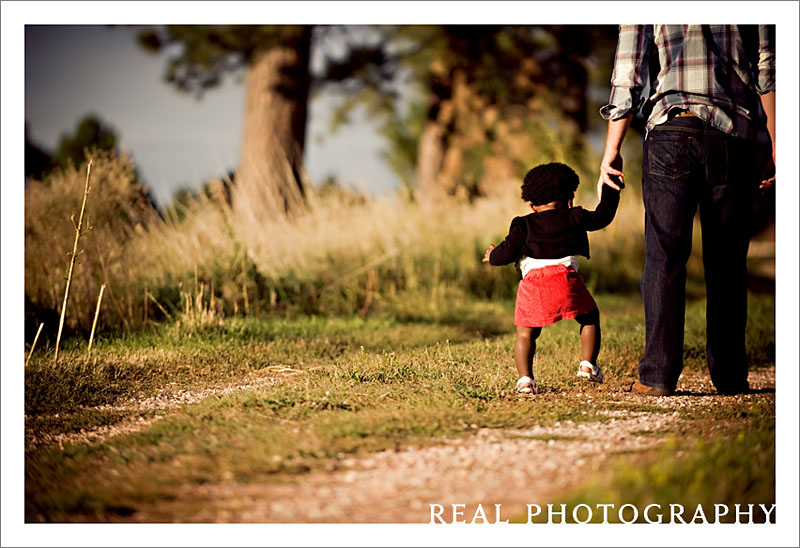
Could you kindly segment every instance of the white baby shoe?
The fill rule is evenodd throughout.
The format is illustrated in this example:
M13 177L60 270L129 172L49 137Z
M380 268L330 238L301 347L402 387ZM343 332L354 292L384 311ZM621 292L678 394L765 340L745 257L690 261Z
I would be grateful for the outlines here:
M580 362L577 373L577 376L586 378L594 382L602 383L604 378L602 370L597 366L590 363L589 361L584 360Z

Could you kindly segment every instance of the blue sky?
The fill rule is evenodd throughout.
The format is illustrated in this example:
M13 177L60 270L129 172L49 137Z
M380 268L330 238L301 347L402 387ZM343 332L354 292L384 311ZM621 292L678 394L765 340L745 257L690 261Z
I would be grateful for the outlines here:
M163 80L166 54L150 55L136 43L137 27L63 25L59 26L27 26L25 38L25 115L32 140L51 149L55 148L62 134L73 131L78 121L87 114L95 114L115 129L123 144L131 153L143 177L160 201L167 201L179 186L196 187L209 178L219 176L236 167L241 139L245 93L244 83L232 77L200 99L177 91ZM400 182L379 157L383 143L375 131L375 126L359 111L352 116L352 123L333 134L329 131L330 115L335 99L332 95L323 93L315 96L310 105L306 149L306 168L314 182L332 174L345 184L378 194L398 186Z

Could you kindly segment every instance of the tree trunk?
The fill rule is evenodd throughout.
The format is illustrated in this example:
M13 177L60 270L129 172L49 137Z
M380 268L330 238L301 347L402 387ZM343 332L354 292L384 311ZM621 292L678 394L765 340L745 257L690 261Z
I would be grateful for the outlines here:
M451 190L441 176L445 167L448 138L453 129L452 125L455 115L453 102L450 97L452 84L447 78L436 79L428 99L428 113L424 128L419 140L417 151L417 175L420 201L424 204L432 204L436 203Z
M463 136L456 120L469 108L467 104L470 92L466 83L466 74L460 70L455 70L452 74L440 75L435 78L428 99L428 116L419 141L417 157L417 174L420 202L424 205L436 205L444 196L464 194L459 189L464 168L463 161Z
M445 130L436 120L428 120L421 135L418 146L417 174L419 191L419 196L422 201L434 201L440 196L447 192L441 187L438 176L443 167Z
M304 191L303 151L305 138L310 77L309 72L309 59L311 39L311 27L304 27L300 32L286 39L282 44L256 54L247 75L247 92L244 130L239 167L236 175L232 199L235 213L257 221L266 216L289 213L303 203Z

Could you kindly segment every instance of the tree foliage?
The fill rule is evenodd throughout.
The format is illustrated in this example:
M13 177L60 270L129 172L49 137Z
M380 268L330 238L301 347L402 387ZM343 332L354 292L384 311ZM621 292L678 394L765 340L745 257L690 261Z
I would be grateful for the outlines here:
M255 61L258 54L287 42L291 43L303 33L304 26L226 25L171 25L165 27L149 28L139 33L139 43L147 51L154 53L165 51L167 55L165 80L180 90L202 95L205 91L216 87L225 75L240 75Z
M463 25L459 26L390 26L372 27L371 36L360 43L351 43L346 54L338 57L327 56L325 71L317 77L316 82L339 90L346 97L342 105L345 111L362 102L367 103L370 112L386 114L397 110L397 80L405 80L435 98L446 98L451 92L454 74L461 71L475 92L496 106L523 105L535 95L548 98L561 111L585 128L587 116L585 95L588 82L588 65L594 62L593 53L599 51L607 55L616 35L615 26L517 26Z
M276 91L286 99L307 100L308 85L340 93L341 100L333 118L333 129L347 122L354 107L364 107L369 115L380 120L380 131L388 143L384 156L390 167L411 187L423 172L450 172L447 178L478 192L489 165L501 165L501 150L534 148L524 134L539 131L547 116L563 121L572 146L581 146L579 135L587 130L590 101L587 93L593 65L611 63L616 35L615 26L424 25L382 26L323 26L314 28L314 42L326 52L325 62L308 84L310 56L297 58L307 66L284 68ZM147 30L140 35L140 43L150 51L168 51L166 79L181 90L201 94L217 85L226 74L244 75L265 52L282 48L306 47L310 41L309 26L167 26ZM286 122L270 124L282 133L283 148L291 136L303 150L305 113L298 110L291 129ZM519 154L511 162L518 166L528 160Z
M26 178L32 178L39 179L54 167L55 163L50 152L43 147L32 140L29 134L27 123L25 126L25 174Z
M116 131L96 115L88 115L79 121L74 133L63 135L60 140L59 145L54 156L54 160L61 168L66 168L70 165L76 166L85 160L86 151L92 149L107 151L115 150L118 142Z
M77 123L74 132L63 134L55 151L51 151L32 140L29 134L27 124L25 128L25 177L40 179L54 168L66 169L71 166L76 166L85 161L87 151L93 150L104 151L112 151L117 149L118 138L114 129L97 115L90 114L84 117Z
M381 132L388 137L389 146L386 155L393 169L408 183L419 175L420 163L426 162L426 145L440 141L443 149L436 157L441 164L437 169L445 170L446 157L459 159L452 162L462 183L468 178L475 187L493 156L493 149L509 148L506 137L511 133L520 133L520 123L529 127L541 125L539 114L555 115L574 125L576 135L587 130L590 101L587 95L592 66L612 58L617 28L609 26L510 26L467 25L463 26L394 26L372 27L368 38L350 45L346 54L327 58L325 71L317 77L320 83L343 92L336 123L342 123L356 105L365 105L368 113L381 119ZM436 138L421 141L423 132L436 124L440 125ZM409 85L414 91L410 98L400 96L397 89Z

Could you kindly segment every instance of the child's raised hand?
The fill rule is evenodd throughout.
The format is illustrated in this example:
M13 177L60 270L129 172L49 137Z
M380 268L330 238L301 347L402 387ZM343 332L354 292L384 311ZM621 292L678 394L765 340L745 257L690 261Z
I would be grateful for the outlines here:
M492 251L495 247L494 244L490 244L488 249L486 251L483 259L482 260L483 263L488 263L490 259L489 258Z

